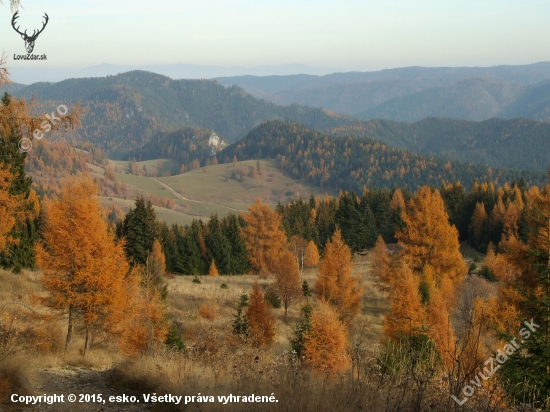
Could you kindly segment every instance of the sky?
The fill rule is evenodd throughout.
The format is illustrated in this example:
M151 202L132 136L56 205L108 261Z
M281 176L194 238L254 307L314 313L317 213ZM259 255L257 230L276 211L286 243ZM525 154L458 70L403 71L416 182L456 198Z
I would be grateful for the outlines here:
M24 42L11 26L12 14L7 0L0 7L0 48L8 57L8 67L81 68L106 63L119 65L186 64L251 67L268 65L297 64L329 68L340 71L357 70L363 71L410 66L489 66L503 64L526 64L550 60L550 0L270 0L155 0L23 0L18 23L30 32L41 27L43 12L49 13L49 24L36 41L34 54L47 54L47 61L14 61L13 54L25 54Z

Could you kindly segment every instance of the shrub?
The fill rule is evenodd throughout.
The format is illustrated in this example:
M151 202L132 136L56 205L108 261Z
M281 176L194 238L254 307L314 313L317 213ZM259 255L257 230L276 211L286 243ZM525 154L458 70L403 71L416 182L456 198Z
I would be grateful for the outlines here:
M220 286L221 289L228 289L228 285L226 283L222 283Z
M200 307L198 313L199 316L205 319L212 320L216 319L218 316L218 309L216 305L214 303L210 302L211 303L203 303Z
M486 266L482 266L482 267L479 273L479 276L484 278L491 282L495 282L497 280L496 279L492 271Z
M165 344L170 347L178 351L185 349L185 346L180 333L179 329L175 323L171 323L165 340Z
M274 289L270 286L266 289L264 296L264 300L273 308L277 308L277 309L281 307L281 298Z

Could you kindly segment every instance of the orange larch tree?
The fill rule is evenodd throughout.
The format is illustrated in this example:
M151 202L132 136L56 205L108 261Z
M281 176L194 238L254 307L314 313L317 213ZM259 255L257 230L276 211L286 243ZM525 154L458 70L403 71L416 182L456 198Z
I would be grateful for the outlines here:
M275 211L270 210L268 205L262 204L261 199L257 198L254 204L249 207L248 211L243 217L245 222L245 226L242 231L249 253L250 265L255 272L265 273L272 272L274 262L278 256L287 246L287 238L281 228L281 223L282 217Z
M390 283L389 275L390 273L390 265L391 263L389 254L385 243L381 235L379 235L374 248L371 253L369 257L369 262L371 265L371 272L380 280L385 283Z
M453 356L456 352L456 337L451 322L447 304L447 297L442 293L432 293L426 309L427 315L428 336L435 344L441 355L444 364L448 369L453 363Z
M124 354L133 357L146 350L152 349L154 344L164 342L168 331L168 326L165 307L162 303L163 298L162 293L154 284L150 271L144 271L144 267L136 266L125 279L126 306L113 311L108 319L108 331L118 336L119 347Z
M164 254L162 250L162 247L159 241L156 239L154 239L151 255L152 264L155 266L155 270L158 274L162 276L166 273L166 259Z
M348 352L348 340L346 327L339 319L338 312L328 303L320 300L312 312L310 322L310 329L304 337L304 348L303 353L307 364L311 366L314 371L330 377L334 377L350 368L350 358Z
M305 267L309 268L317 266L319 263L320 257L318 249L315 243L311 240L308 244L305 251L304 263Z
M483 202L477 202L474 212L471 219L471 223L469 227L470 240L475 245L479 247L483 242L483 232L488 230L488 216L486 212L485 206Z
M402 216L406 228L397 231L396 236L410 267L417 273L422 273L424 265L429 264L434 270L437 284L441 281L442 277L449 277L455 285L459 284L467 272L465 263L459 249L458 231L455 227L450 225L442 197L436 189L433 193L430 188L426 186L421 188L409 202Z
M214 260L212 260L209 270L208 276L213 277L219 277L219 273L216 267Z
M9 188L14 177L9 170L3 168L0 163L0 252L2 252L11 245L15 244L17 240L10 237L8 234L18 220L23 220L27 214L22 207L24 199L22 195L14 196L9 193Z
M262 346L273 342L276 336L275 327L275 320L264 300L264 296L257 281L253 285L252 291L250 295L246 314L246 318L249 325L249 331L253 339L253 343L257 346Z
M403 340L418 333L420 331L425 320L425 310L421 302L421 297L419 291L419 279L412 271L404 260L399 260L393 269L389 278L391 286L389 297L390 305L390 312L386 317L384 321L384 335L392 340Z
M400 189L396 189L392 197L391 202L391 207L393 211L399 210L403 211L406 207L404 198L401 190Z
M340 318L346 322L350 322L358 312L361 304L363 287L360 282L360 276L352 277L353 263L350 249L345 243L342 237L340 229L337 229L331 240L328 241L325 247L324 256L319 268L318 276L314 288L318 296L335 306L339 312Z
M302 295L300 276L298 270L298 266L295 257L292 252L286 251L281 254L277 260L274 268L275 280L273 286L281 298L282 300L285 311L285 318L286 318L289 306L299 297Z
M413 272L404 278L403 291L398 292L392 283L392 293L406 293L409 299L408 306L415 307L420 306L418 313L424 317L427 333L443 356L446 365L450 365L451 360L450 355L454 350L454 333L449 318L449 310L453 309L457 289L468 271L459 249L458 230L450 225L442 197L437 190L433 191L428 187L422 187L408 203L402 215L405 227L397 231L396 236L402 249L400 256L406 265ZM403 305L397 301L404 299L403 296L390 296L392 308ZM414 282L416 289L414 293L409 290ZM406 315L414 319L415 315ZM421 301L417 301L419 294Z
M59 200L48 201L44 203L45 219L44 217L43 241L38 244L36 249L38 266L42 271L41 282L50 293L52 305L57 308L68 310L69 317L66 341L66 350L71 340L74 326L77 317L81 318L86 328L86 337L85 350L89 349L91 329L96 326L105 326L108 319L128 306L127 284L125 278L129 270L122 243L115 243L113 234L109 232L107 223L103 220L99 201L94 196L99 190L90 178L72 178L64 183Z

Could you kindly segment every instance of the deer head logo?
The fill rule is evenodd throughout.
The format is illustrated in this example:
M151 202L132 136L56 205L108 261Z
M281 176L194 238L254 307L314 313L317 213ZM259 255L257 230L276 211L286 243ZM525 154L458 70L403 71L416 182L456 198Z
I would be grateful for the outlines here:
M38 31L34 30L32 35L30 36L27 35L27 31L23 32L19 31L19 26L16 28L15 26L16 20L19 16L18 17L18 11L13 15L12 22L12 26L17 33L19 33L24 40L27 53L32 53L34 48L35 42L39 34L43 31L47 24L49 20L48 16L45 12L45 21L42 28Z

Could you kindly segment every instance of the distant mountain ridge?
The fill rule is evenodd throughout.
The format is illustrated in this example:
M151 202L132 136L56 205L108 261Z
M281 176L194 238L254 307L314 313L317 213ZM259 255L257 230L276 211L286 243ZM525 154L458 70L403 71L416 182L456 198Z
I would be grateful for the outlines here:
M304 73L312 75L323 75L335 71L328 68L310 66L302 64L285 64L266 66L244 67L236 66L226 67L211 65L183 64L130 65L101 64L80 69L74 68L50 68L16 67L10 69L11 79L15 82L26 84L30 84L38 82L58 82L73 78L102 77L115 75L137 70L151 72L176 79L211 79L223 76L238 76L247 74L260 76L273 75L291 75L297 73Z
M78 132L81 139L102 148L113 158L128 159L128 152L151 143L148 150L159 152L153 156L169 156L169 152L160 153L155 146L168 134L183 128L207 129L229 143L236 142L264 121L277 119L301 124L329 135L350 135L363 138L372 138L394 147L444 158L486 164L491 166L530 170L546 170L550 161L550 123L530 121L523 119L492 119L488 121L476 122L438 118L432 118L409 124L381 120L363 121L323 109L296 105L281 106L252 96L236 86L226 87L213 80L175 80L152 73L136 71L102 78L74 79L56 83L39 83L19 89L14 94L31 96L35 94L41 103L40 112L50 112L62 103L70 108L79 101L90 109L83 119L83 129ZM469 102L465 95L461 101L470 104L476 111L491 110L491 102L513 100L510 96L516 92L517 83L510 83L503 89L500 83L485 79L468 79L461 82L475 90L480 84L493 92L480 95L485 98L483 105L475 103L480 99ZM519 107L525 112L544 113L546 93L540 89L546 86L550 90L550 82L531 86L520 86L529 88L532 104ZM173 150L184 150L174 136ZM181 163L189 163L182 156ZM454 107L451 100L449 107Z
M532 85L526 85L515 82L507 82L497 81L487 78L470 78L448 86L444 86L427 89L405 96L401 96L390 100L374 108L356 114L356 116L365 120L379 118L391 120L414 122L432 116L481 121L496 117L509 118L524 117L544 121L550 121L550 81L545 81Z
M335 73L323 76L294 75L290 76L247 76L218 78L223 85L237 85L258 98L263 98L278 104L287 105L293 103L315 107L323 107L332 111L365 119L381 118L400 121L417 121L425 117L439 116L472 120L484 120L497 116L509 118L526 117L545 121L550 120L550 93L545 85L550 78L550 61L521 66L511 66L439 68L411 67L368 72ZM537 106L530 110L523 109L533 105Z
M213 80L173 80L167 77L147 72L135 71L113 76L98 78L72 79L56 83L36 83L21 89L13 94L30 97L36 94L41 103L41 110L49 111L61 104L71 106L79 101L90 109L83 119L83 130L79 132L82 138L105 150L110 154L120 154L147 143L155 133L172 131L184 127L196 127L210 129L229 142L233 142L245 136L248 131L267 119L281 119L302 123L310 127L322 129L342 126L353 123L354 119L322 109L318 109L295 105L283 106L255 98L238 87L225 87Z

